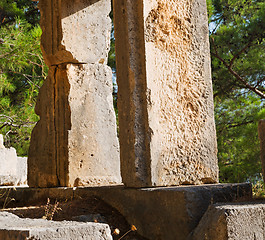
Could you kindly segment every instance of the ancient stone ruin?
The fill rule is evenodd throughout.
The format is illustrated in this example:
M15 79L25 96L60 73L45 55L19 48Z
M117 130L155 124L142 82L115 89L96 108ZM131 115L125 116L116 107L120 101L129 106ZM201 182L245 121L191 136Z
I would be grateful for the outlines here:
M40 115L40 120L33 131L28 160L28 182L31 187L81 186L86 185L92 186L117 184L121 183L119 156L119 147L117 135L115 116L112 100L112 75L111 70L107 65L107 60L110 43L111 20L108 15L111 9L111 4L109 0L91 1L54 1L50 0L38 2L42 17L41 24L43 31L41 45L45 61L49 68L49 75L40 91L39 97L36 108L36 113Z
M112 78L111 71L107 64L107 60L110 43L111 21L109 17L111 0L85 1L50 1L39 2L42 17L41 24L43 31L41 44L45 60L50 69L48 78L41 90L35 112L40 115L40 120L33 131L28 162L29 173L28 177L29 187L80 186L95 186L117 184L123 183L129 187L172 186L170 185L213 183L218 182L217 152L214 119L209 50L206 3L199 1L167 1L160 0L146 1L114 1L114 18L116 45L117 67L120 151L117 138L115 116L112 101Z
M124 184L131 187L158 186L168 186L172 185L212 183L218 182L217 150L213 106L212 86L211 81L206 1L145 0L137 3L133 1L114 1L114 22L116 33L117 76L119 88L118 97L121 158L121 173Z
M214 118L210 63L206 1L196 0L113 0L118 92L118 134L112 96L112 71L107 65L108 54L110 46L111 20L109 16L111 9L111 0L40 0L42 36L41 45L45 61L49 68L49 75L40 91L35 112L41 117L33 131L28 159L28 184L30 188L23 188L17 191L10 191L10 195L21 205L50 198L67 200L72 199L83 199L96 196L118 210L131 224L135 224L140 234L148 239L160 240L193 239L209 239L219 233L208 229L222 219L222 239L240 239L227 236L227 232L236 225L237 218L226 216L227 212L233 212L233 207L211 206L216 203L251 199L251 184L218 184L217 148ZM42 234L35 226L36 221L28 221L25 230L29 237ZM245 224L254 216L255 211L261 211L264 207L257 206L248 217L246 208L235 207L244 217ZM67 222L57 227L65 233L75 231L75 227L69 229ZM8 231L17 234L23 224L19 219L15 229L8 225ZM112 238L106 226L101 226L107 233L106 239ZM9 234L0 223L0 234ZM54 228L48 224L47 233L54 232ZM245 236L254 236L249 227ZM95 225L85 225L86 229L94 229Z

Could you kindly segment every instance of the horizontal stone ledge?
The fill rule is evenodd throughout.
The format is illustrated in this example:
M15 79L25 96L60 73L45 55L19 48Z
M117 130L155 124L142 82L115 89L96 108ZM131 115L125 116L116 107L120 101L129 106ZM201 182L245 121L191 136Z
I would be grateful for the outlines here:
M82 223L71 221L65 221L61 222L49 221L42 219L23 219L13 214L5 212L0 212L0 239L10 240L15 239L19 239L23 240L29 239L48 240L52 240L61 239L68 240L72 239L79 240L84 239L91 240L95 239L100 240L111 240L112 238L110 229L107 224L95 223Z
M218 202L221 203L246 200L250 200L252 196L251 184L245 183L240 184L214 184L194 186L165 187L149 188L125 188L124 186L102 187L76 188L19 188L15 191L11 189L10 196L15 199L14 205L21 206L39 203L46 204L47 198L61 200L68 199L85 199L92 196L96 196L118 210L127 220L131 224L135 225L140 235L144 236L148 239L175 240L177 235L179 240L186 239L188 236L196 227L209 206L210 205Z

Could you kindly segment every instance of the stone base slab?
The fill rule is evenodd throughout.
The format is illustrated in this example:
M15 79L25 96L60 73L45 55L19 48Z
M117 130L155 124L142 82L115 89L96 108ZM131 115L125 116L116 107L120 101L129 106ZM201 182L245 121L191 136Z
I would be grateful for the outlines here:
M30 239L47 240L58 240L60 239L69 240L73 239L78 240L84 239L91 240L111 240L112 238L110 229L107 224L91 223L82 223L70 221L57 222L53 221L49 221L42 219L23 219L13 214L5 212L0 212L0 239L11 240L17 239L22 240Z
M127 220L131 224L136 226L139 234L149 239L174 240L186 240L190 233L196 228L210 204L225 202L231 202L243 200L250 200L252 196L251 184L243 183L245 184L214 184L195 186L165 187L153 188L126 188L122 186L108 187L74 188L40 188L36 189L30 188L20 188L15 191L13 189L10 193L10 197L16 199L15 206L21 206L46 203L48 197L51 199L56 199L61 201L67 199L77 199L95 196L100 198L119 211ZM2 200L0 198L0 206Z
M255 202L227 204L216 204L209 207L209 208L201 220L198 226L190 238L194 240L204 240L208 239L221 240L261 240L265 238L265 219L264 215L265 209L265 201L261 202Z

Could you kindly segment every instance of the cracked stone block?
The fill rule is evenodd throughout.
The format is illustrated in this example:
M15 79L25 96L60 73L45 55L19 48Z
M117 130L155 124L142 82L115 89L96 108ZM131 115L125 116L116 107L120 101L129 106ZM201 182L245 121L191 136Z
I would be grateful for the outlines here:
M46 80L40 92L36 108L36 113L40 115L41 119L33 130L28 162L28 169L29 173L28 178L29 186L47 187L54 186L93 186L117 184L121 182L119 160L119 148L116 131L115 115L112 100L112 92L111 71L109 67L99 64L84 64L80 65L72 64L68 64L64 66L50 68L49 76Z
M164 186L187 184L193 184L214 183L218 182L218 172L216 134L214 119L213 98L211 76L206 1L197 0L193 1L185 0L176 1L172 0L127 0L125 1L114 1L114 15L116 50L117 74L118 88L119 131L121 154L121 170L124 184L129 187Z
M110 7L110 1L106 0L91 1L85 0L63 1L41 0L39 4L41 15L41 24L43 31L41 45L45 60L49 67L49 74L40 91L36 108L36 113L40 116L40 120L34 129L32 135L28 163L28 182L31 187L72 186L96 186L121 184L119 154L119 145L117 135L116 119L113 105L112 92L112 71L107 65L107 58L110 46L111 21L109 17Z
M56 221L49 221L42 219L23 219L13 214L5 212L0 212L0 239L11 240L17 239L24 240L28 239L35 240L57 240L61 239L68 240L82 240L80 239L93 240L95 239L100 240L112 240L111 232L109 227L107 224L95 223L82 223L70 221L54 222Z

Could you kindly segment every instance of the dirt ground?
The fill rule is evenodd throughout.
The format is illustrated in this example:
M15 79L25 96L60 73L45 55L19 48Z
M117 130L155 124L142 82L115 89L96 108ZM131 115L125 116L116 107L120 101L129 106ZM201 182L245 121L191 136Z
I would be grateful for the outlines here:
M123 240L148 240L140 236L135 229L138 226L133 226L129 225L125 218L115 209L110 206L103 201L95 197L92 197L87 199L73 200L69 200L65 202L58 202L47 199L47 203L43 205L32 206L28 207L12 208L3 209L2 211L7 211L17 215L22 218L45 218L49 220L59 221L66 220L77 221L106 223L110 226L112 234L114 240L122 239ZM122 237L125 233L126 235ZM133 229L134 231L130 230ZM117 235L115 234L120 233Z

